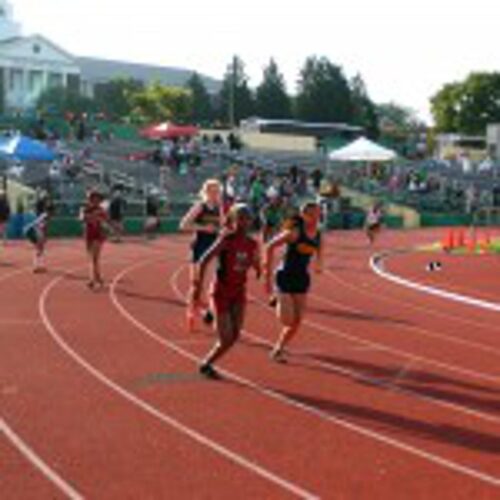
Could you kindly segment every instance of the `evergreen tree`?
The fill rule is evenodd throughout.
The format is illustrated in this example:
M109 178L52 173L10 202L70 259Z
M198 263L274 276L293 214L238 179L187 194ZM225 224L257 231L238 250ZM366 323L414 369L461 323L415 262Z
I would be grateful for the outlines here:
M352 98L348 82L344 76L342 68L333 64L326 58L308 57L300 73L299 90L296 102L296 112L299 119L314 122L339 122L350 123L353 117Z
M275 61L272 58L269 64L264 70L262 83L258 87L256 91L256 110L259 117L272 119L289 118L291 115L291 105L289 96L287 94L284 79L279 70Z
M211 122L213 118L213 113L211 99L209 94L201 78L197 72L193 72L191 76L186 83L186 88L191 92L192 98L192 110L191 119L194 123L201 124L207 124Z
M248 78L244 71L244 64L239 57L234 56L232 63L228 65L219 96L219 102L218 117L223 123L227 123L231 125L238 125L239 121L253 115L255 110L253 95L248 85Z

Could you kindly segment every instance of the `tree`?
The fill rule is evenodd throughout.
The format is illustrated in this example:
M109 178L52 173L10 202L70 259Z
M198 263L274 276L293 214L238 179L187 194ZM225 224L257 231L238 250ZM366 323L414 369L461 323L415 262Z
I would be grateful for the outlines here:
M43 113L47 113L60 116L69 113L77 115L94 112L96 108L95 102L91 99L82 95L71 88L65 87L54 87L44 91L40 96L37 102L37 108Z
M199 124L202 123L208 123L212 121L213 115L212 105L210 96L201 78L197 72L193 72L191 76L186 83L186 88L191 92L192 102L191 121Z
M97 84L94 89L94 94L97 108L110 117L116 119L123 119L127 117L131 114L133 106L133 96L138 93L144 90L144 84L138 80L122 78L117 78L105 83Z
M255 110L253 96L248 84L248 78L244 71L244 63L235 55L230 65L228 65L219 96L219 103L218 116L221 121L230 125L236 124L242 119L253 115Z
M189 121L192 108L192 97L189 91L181 88L164 86L159 83L155 83L145 88L142 92L137 93L132 96L132 102L133 108L132 117L134 121L139 123L158 122L168 120L174 121L178 123L185 123Z
M318 58L310 56L306 61L301 71L298 87L298 94L296 102L297 117L303 120L315 122L342 122L349 123L353 116L351 92L347 81L343 74L342 68L333 64L325 57Z
M450 83L443 86L444 87L431 98L431 110L437 130L451 132L458 132L458 116L460 112L461 86L459 83Z
M415 154L422 141L422 136L426 131L427 128L423 122L419 120L414 111L408 108L392 102L391 103L381 104L377 106L377 112L379 120L380 135L383 141L392 147L397 148L403 155Z
M361 75L357 75L350 81L353 117L353 124L361 126L365 129L366 133L370 138L375 139L378 137L379 133L378 118L376 106L370 99L364 82Z
M495 71L490 73L472 73L462 82L447 84L431 98L431 110L436 123L436 127L439 131L456 132L466 134L484 135L487 125L500 121L500 73Z
M284 79L275 61L271 59L268 66L264 70L262 83L257 87L256 94L256 110L259 117L272 119L287 118L291 117L291 104L289 96L287 94Z

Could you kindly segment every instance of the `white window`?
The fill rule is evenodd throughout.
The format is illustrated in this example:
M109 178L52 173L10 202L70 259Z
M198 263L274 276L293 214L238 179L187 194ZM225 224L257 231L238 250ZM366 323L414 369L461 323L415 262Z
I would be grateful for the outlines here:
M49 80L48 82L49 88L58 88L63 87L63 75L59 73L50 73L49 76Z
M23 70L17 69L10 69L9 90L15 93L18 92L22 92L24 89L24 74Z
M43 88L43 72L41 71L30 71L29 74L29 83L28 81L29 92L35 94L39 94L42 92Z

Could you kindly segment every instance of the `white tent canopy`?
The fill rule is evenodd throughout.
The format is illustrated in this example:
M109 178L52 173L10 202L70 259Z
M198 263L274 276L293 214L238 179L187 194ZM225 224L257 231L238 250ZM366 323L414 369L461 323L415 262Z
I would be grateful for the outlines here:
M393 160L397 157L397 153L390 149L381 146L376 143L371 141L364 137L360 137L348 145L332 152L329 155L329 160L350 162L365 161L384 162Z

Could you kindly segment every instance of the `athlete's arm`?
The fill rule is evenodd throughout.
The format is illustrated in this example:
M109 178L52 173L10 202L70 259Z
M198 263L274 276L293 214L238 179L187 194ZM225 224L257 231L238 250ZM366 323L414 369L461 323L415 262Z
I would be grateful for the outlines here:
M199 301L206 271L207 266L221 251L224 246L226 239L227 234L223 232L214 243L207 251L199 262L197 271L193 283L193 299L195 303Z
M285 229L278 234L267 243L264 248L263 271L266 289L270 294L271 286L271 277L273 265L273 258L275 249L288 243L293 243L297 239L299 235L297 230L292 228L293 229Z
M191 208L183 218L179 225L179 229L183 232L191 232L202 231L207 230L207 226L203 226L195 223L196 219L201 212L202 208L202 203L198 202Z
M258 279L260 278L262 271L261 261L260 254L260 250L258 245L254 254L254 258L252 264L252 266L255 270L257 278Z
M321 237L320 235L320 237L319 244L315 260L315 270L317 273L321 273L323 269L323 241Z

